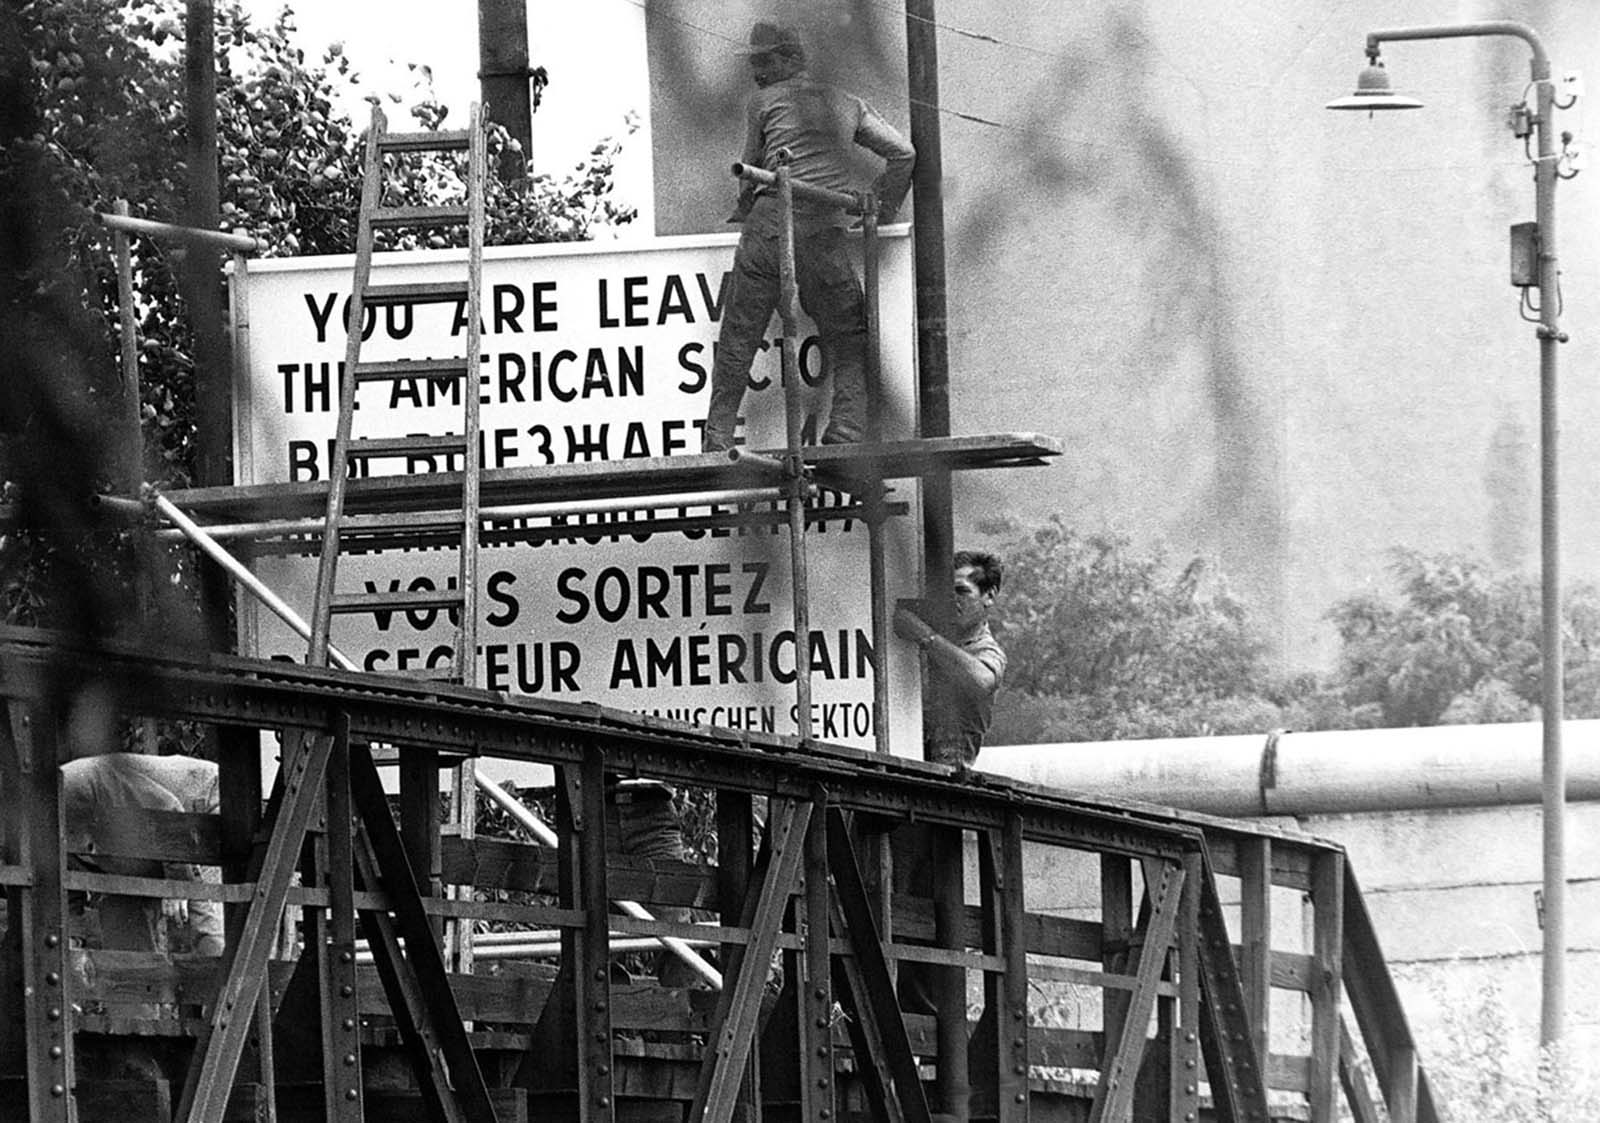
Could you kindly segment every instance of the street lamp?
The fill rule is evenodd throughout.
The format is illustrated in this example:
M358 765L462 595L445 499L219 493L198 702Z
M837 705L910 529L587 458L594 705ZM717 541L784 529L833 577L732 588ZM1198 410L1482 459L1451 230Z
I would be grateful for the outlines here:
M1420 107L1420 102L1393 93L1379 55L1382 42L1507 35L1524 40L1532 50L1531 83L1535 90L1535 105L1531 113L1525 102L1513 108L1510 119L1513 134L1525 140L1536 132L1538 149L1533 157L1536 200L1536 224L1512 227L1513 261L1520 254L1529 267L1513 282L1539 290L1536 327L1540 353L1541 454L1541 620L1543 760L1543 931L1541 1045L1553 1045L1562 1038L1564 1019L1565 935L1565 771L1561 734L1564 703L1558 505L1557 406L1557 345L1567 340L1558 323L1561 301L1557 267L1554 195L1557 178L1570 178L1576 171L1561 171L1571 134L1562 134L1562 150L1557 152L1552 129L1556 101L1549 57L1533 29L1509 20L1369 31L1365 47L1369 63L1355 94L1329 103L1326 108L1369 111Z

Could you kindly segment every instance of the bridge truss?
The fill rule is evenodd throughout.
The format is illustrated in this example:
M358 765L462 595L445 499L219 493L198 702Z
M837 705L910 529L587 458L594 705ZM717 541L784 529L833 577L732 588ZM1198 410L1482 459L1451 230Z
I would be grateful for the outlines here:
M1358 1058L1363 1046L1392 1119L1436 1119L1427 1083L1345 856L1337 845L1264 827L1065 795L938 766L784 737L697 727L603 709L283 664L76 645L29 629L1 634L0 875L8 904L0 1008L0 1104L27 1123L101 1119L790 1120L928 1120L934 1112L980 1119L1333 1120L1342 1084L1356 1119L1378 1118ZM128 715L213 723L221 729L219 814L133 812L68 839L61 823L62 699L90 682L115 684ZM472 755L554 765L554 847L440 831L439 772ZM219 959L73 946L68 899L80 893L222 899L228 910L228 948ZM622 857L606 838L607 773L713 790L719 861L700 864ZM666 987L620 969L612 944L645 935L711 942L722 978L721 991ZM936 854L977 852L962 908L942 908L915 886L897 891L891 868L895 833L919 832ZM915 963L963 972L970 999L955 1028L900 1008L894 978ZM555 934L541 953L453 965L440 929L446 920ZM81 869L73 855L121 854L221 866L221 884L118 876ZM1098 886L1098 907L1065 916L1028 907L1044 868L1077 870ZM710 910L714 924L614 915L615 899ZM140 1045L159 1063L136 1076L106 1070L108 1048ZM1311 920L1306 947L1283 944L1303 903ZM276 788L262 791L262 753L281 756ZM1297 1034L1271 1020L1286 1004L1305 1013ZM962 1088L936 1076L942 1068L970 1075ZM280 939L286 911L299 938Z

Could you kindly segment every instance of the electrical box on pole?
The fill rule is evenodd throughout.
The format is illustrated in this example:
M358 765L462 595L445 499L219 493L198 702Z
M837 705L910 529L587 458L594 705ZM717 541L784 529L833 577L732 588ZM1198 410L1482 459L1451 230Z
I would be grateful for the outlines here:
M1538 250L1538 224L1534 222L1524 222L1511 225L1509 243L1510 279L1513 286L1527 288L1538 284L1539 271Z

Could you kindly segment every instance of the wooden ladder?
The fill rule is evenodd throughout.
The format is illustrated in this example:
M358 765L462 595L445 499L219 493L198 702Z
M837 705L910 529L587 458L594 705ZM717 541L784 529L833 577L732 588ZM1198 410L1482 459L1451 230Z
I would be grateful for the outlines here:
M479 368L486 143L478 104L472 104L468 129L457 131L389 132L383 110L375 104L366 146L355 261L335 446L330 463L330 477L307 662L318 667L326 663L333 614L432 609L455 611L458 625L452 680L475 685L477 636L477 560L480 524ZM343 514L351 462L439 454L460 458L462 473L460 506L448 513L448 525L460 527L459 567L455 588L340 594L335 588L342 529L355 523ZM351 433L357 388L362 383L420 379L458 379L464 415L461 434L353 439ZM454 358L361 362L363 326L367 308L456 302L467 325L464 354ZM377 285L369 283L375 229L441 229L466 225L469 245L466 278L456 281ZM465 202L444 206L383 206L384 156L420 152L467 152ZM385 515L359 519L363 531L385 525ZM395 529L417 526L416 516L389 519Z

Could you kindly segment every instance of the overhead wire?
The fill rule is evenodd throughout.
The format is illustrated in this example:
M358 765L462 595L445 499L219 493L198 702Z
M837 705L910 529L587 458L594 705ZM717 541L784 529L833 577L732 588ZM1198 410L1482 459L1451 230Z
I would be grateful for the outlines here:
M885 103L933 109L943 117L1025 138L1052 141L1093 154L1106 155L1124 151L1129 147L1123 142L1104 141L1016 123L918 99L869 79L864 91ZM1073 62L1072 55L911 13L893 0L867 0L869 4L930 25L943 33L992 46L1065 63ZM1321 164L1322 171L1365 176L1378 169L1387 174L1437 176L1443 173L1481 171L1485 166L1507 168L1523 166L1515 157L1502 160L1445 163L1434 160L1412 165L1399 165L1387 162L1358 164ZM739 48L745 45L744 36L725 32L650 5L646 0L625 0L632 5L699 34ZM1195 164L1223 168L1256 168L1260 160L1214 157L1191 151L1185 157ZM1160 55L1174 74L1203 94L1204 80L1175 65L1147 35L1140 38ZM1240 88L1270 92L1276 85L1267 83L1241 84L1230 77L1226 88L1235 95ZM1296 55L1303 54L1307 45L1321 35L1331 15L1310 34Z

